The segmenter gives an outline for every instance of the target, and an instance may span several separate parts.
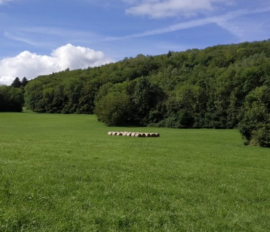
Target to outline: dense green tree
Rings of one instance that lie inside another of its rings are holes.
[[[28,83],[25,89],[25,105],[30,109],[31,109],[36,112],[46,112],[45,107],[45,103],[43,99],[43,86],[41,81],[37,80]],[[48,103],[47,101],[46,103]]]
[[[79,106],[76,112],[77,113],[83,113],[92,114],[94,110],[95,106],[95,96],[96,96],[101,84],[99,81],[94,81],[96,82],[90,82],[83,85],[80,93],[79,104]]]
[[[18,77],[16,77],[12,83],[11,86],[15,88],[20,88],[22,85],[22,83]]]
[[[246,98],[245,103],[243,110],[243,117],[239,125],[239,129],[241,133],[246,140],[248,144],[255,145],[259,145],[265,147],[270,147],[270,88],[267,86],[263,86],[257,88],[248,94]]]
[[[157,107],[158,103],[163,101],[165,99],[165,95],[161,88],[154,84],[150,82],[147,78],[143,77],[140,77],[132,86],[132,84],[128,86],[127,91],[130,95],[131,103],[133,107],[133,117],[134,123],[135,121],[137,125],[147,125],[150,121],[149,119],[150,115],[151,110],[152,112],[152,121],[153,119],[153,111],[157,111]]]
[[[5,108],[5,100],[4,95],[0,93],[0,112],[3,112]]]
[[[109,93],[109,94],[102,98],[99,102],[95,109],[95,113],[97,114],[98,118],[98,120],[105,123],[106,125],[111,126],[118,126],[129,125],[130,117],[130,105],[129,98],[125,93],[117,94],[113,93]]]
[[[110,90],[113,86],[114,85],[110,82],[109,82],[105,84],[100,87],[95,97],[95,105],[97,105],[100,100],[109,93]]]
[[[12,87],[13,86],[0,86],[0,112],[21,112],[24,100],[23,97],[23,92],[21,89]]]
[[[29,81],[28,81],[26,77],[24,77],[21,82],[21,85],[25,87]]]

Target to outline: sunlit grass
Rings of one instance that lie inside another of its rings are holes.
[[[94,116],[84,115],[59,115],[24,113],[2,113],[0,117],[0,231],[246,231],[270,231],[270,180],[270,149],[243,146],[243,142],[237,130],[186,130],[151,128],[108,128],[98,122]],[[154,138],[116,137],[106,135],[109,130],[125,131],[159,132],[162,137]]]

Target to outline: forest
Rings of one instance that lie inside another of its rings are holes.
[[[169,51],[167,54],[154,56],[140,54],[133,58],[126,58],[121,61],[98,67],[72,71],[68,69],[64,71],[44,76],[40,76],[17,88],[14,83],[10,86],[0,86],[0,111],[21,111],[21,106],[24,105],[35,112],[42,113],[83,114],[96,114],[99,121],[109,126],[149,126],[179,128],[238,128],[244,139],[246,145],[258,145],[264,147],[270,147],[270,40],[256,42],[213,46],[202,50],[193,49],[182,52]]]

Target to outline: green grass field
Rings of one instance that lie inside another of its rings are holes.
[[[153,231],[231,231],[242,232],[255,231],[270,231],[270,149],[244,146],[240,135],[237,130],[218,130],[196,129],[188,130],[153,128],[108,128],[97,122],[95,116],[83,115],[59,115],[24,113],[1,113],[0,118],[0,231]],[[107,135],[108,130],[119,130],[150,132],[159,132],[162,137],[156,138],[113,137]]]

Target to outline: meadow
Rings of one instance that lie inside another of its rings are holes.
[[[0,113],[0,231],[167,231],[219,231],[244,231],[270,231],[270,150],[258,147],[244,146],[238,130],[190,129],[146,128],[109,128],[98,122],[94,115],[68,115],[26,113]],[[143,138],[108,136],[108,130],[125,131],[158,132],[162,136],[158,138]]]

